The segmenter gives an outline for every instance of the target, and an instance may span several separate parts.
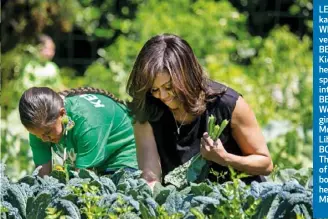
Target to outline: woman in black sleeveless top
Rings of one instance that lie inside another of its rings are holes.
[[[156,181],[161,181],[168,172],[187,161],[195,155],[200,152],[205,159],[211,161],[211,167],[218,172],[228,172],[227,165],[238,171],[247,173],[253,176],[243,180],[248,183],[254,180],[261,181],[260,175],[267,175],[272,171],[273,165],[265,140],[252,110],[241,96],[234,90],[207,78],[188,43],[179,37],[171,34],[165,34],[156,36],[148,40],[138,55],[128,82],[127,88],[128,92],[133,99],[130,104],[131,113],[135,120],[134,129],[137,147],[137,155],[139,167],[143,172],[143,176],[152,188]],[[228,125],[218,140],[214,143],[207,133],[207,124],[209,115],[215,115],[218,125],[225,119],[230,120]],[[229,180],[229,176],[220,178],[221,182]],[[213,180],[213,175],[208,177]]]

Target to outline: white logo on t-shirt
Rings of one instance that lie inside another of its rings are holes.
[[[101,107],[105,107],[105,105],[101,103],[101,101],[102,100],[98,99],[98,97],[92,94],[83,94],[79,96],[85,99],[90,102],[90,103],[94,105],[94,107],[98,108]]]

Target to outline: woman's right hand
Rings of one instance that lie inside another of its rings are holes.
[[[156,181],[152,181],[148,182],[147,180],[147,183],[153,193],[154,189],[154,188],[157,182],[158,184],[159,182],[155,180]]]
[[[137,155],[137,159],[139,168],[142,172],[142,176],[147,182],[150,186],[154,186],[156,182],[160,182],[161,176],[161,169],[160,158],[158,153],[156,144],[155,139],[151,125],[147,122],[143,124],[137,122],[134,125],[134,134],[136,142]]]

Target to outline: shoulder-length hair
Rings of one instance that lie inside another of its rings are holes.
[[[166,72],[170,75],[173,90],[187,112],[197,116],[202,114],[206,109],[206,102],[213,100],[214,91],[208,86],[208,79],[197,59],[194,54],[193,50],[187,42],[178,36],[170,34],[164,34],[155,36],[148,40],[139,53],[135,62],[127,84],[127,92],[133,98],[129,105],[130,111],[134,119],[142,123],[146,121],[152,122],[158,120],[162,114],[166,106],[159,100],[153,97],[150,92],[157,74]]]

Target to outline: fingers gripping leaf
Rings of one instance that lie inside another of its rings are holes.
[[[200,181],[205,180],[209,172],[209,168],[210,164],[208,160],[203,159],[200,153],[193,157],[186,163],[176,168],[172,171],[167,174],[164,178],[165,183],[170,183],[180,188],[184,186],[190,182]],[[225,128],[229,124],[228,120],[223,120],[221,125],[215,125],[216,119],[213,115],[210,115],[208,123],[208,133],[214,142],[217,140]]]

